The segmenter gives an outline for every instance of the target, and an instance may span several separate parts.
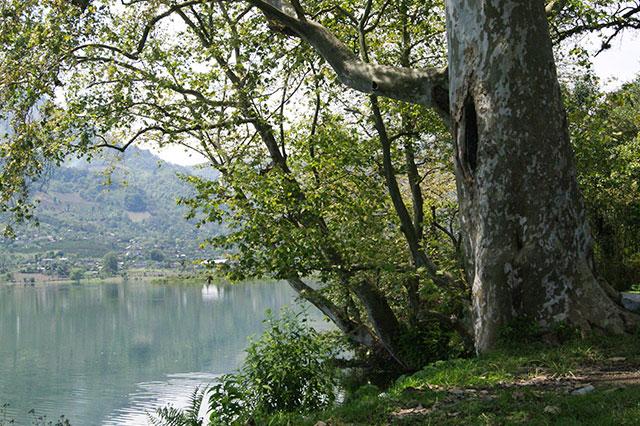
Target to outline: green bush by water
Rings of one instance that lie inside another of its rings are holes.
[[[219,381],[206,390],[209,400],[210,422],[214,425],[244,424],[253,418],[271,415],[280,412],[300,413],[327,408],[336,400],[337,370],[331,362],[338,349],[336,345],[309,325],[306,312],[297,313],[285,307],[278,318],[267,310],[266,329],[258,339],[251,342],[246,350],[247,356],[240,370],[236,373],[222,376]],[[169,406],[156,411],[155,419],[158,425],[192,426],[200,424],[197,415],[205,391],[196,394],[187,410],[178,410]]]

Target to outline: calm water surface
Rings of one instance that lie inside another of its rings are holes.
[[[76,285],[5,286],[0,283],[0,404],[9,403],[8,414],[18,420],[18,424],[31,424],[33,417],[27,413],[31,409],[53,421],[62,413],[76,426],[105,425],[147,425],[146,412],[168,403],[183,407],[195,386],[213,381],[220,375],[235,370],[242,360],[248,336],[261,333],[265,309],[276,309],[294,302],[294,294],[285,283],[244,284],[231,286],[162,285],[139,282],[118,284]]]

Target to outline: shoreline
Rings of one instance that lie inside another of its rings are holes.
[[[49,279],[43,279],[39,277],[30,277],[20,280],[0,281],[0,286],[21,286],[25,287],[32,286],[76,284],[82,285],[93,284],[105,284],[122,283],[128,281],[147,281],[157,284],[187,283],[200,284],[206,284],[210,275],[212,278],[210,283],[219,283],[223,278],[210,274],[203,273],[200,271],[191,273],[185,272],[176,273],[170,270],[144,270],[134,269],[125,271],[121,274],[112,276],[83,278],[79,280],[74,280],[69,278],[53,277]]]

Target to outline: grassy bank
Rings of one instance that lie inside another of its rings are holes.
[[[347,398],[342,405],[328,410],[305,415],[283,414],[260,420],[257,424],[286,425],[382,425],[390,424],[413,425],[505,425],[517,424],[538,425],[640,425],[640,338],[634,337],[576,340],[551,348],[536,344],[513,346],[479,358],[442,361],[426,366],[421,372],[399,378],[391,388],[383,391],[371,385],[362,387]]]

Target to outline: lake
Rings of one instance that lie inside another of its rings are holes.
[[[73,425],[147,425],[147,412],[164,405],[184,406],[195,386],[215,380],[219,375],[233,371],[240,365],[249,336],[261,334],[265,309],[277,310],[295,301],[294,292],[284,283],[250,283],[234,285],[185,285],[155,284],[134,281],[119,284],[8,286],[0,284],[0,405],[8,402],[7,415],[17,419],[19,424],[32,424],[33,416],[29,409],[54,421],[63,413]]]

